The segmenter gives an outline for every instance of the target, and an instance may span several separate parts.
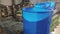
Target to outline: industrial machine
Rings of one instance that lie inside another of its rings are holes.
[[[20,10],[21,10],[23,6],[25,6],[29,4],[29,0],[11,0],[11,4],[12,3],[9,7],[9,5],[6,5],[2,3],[2,5],[0,2],[1,6],[0,4],[0,10],[1,14],[0,12],[0,17],[6,17],[13,16],[11,17],[16,18],[17,15],[15,14],[18,12],[20,12]],[[20,14],[21,13],[19,13],[19,14]]]

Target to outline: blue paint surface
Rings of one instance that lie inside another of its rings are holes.
[[[52,5],[50,5],[51,7],[48,7],[49,6],[49,3],[47,3],[47,7],[43,8],[44,6],[42,6],[42,5],[45,5],[44,3],[37,4],[34,6],[34,8],[31,8],[29,7],[29,8],[23,8],[23,25],[24,26],[23,29],[24,29],[24,34],[49,34],[50,33],[50,23],[51,23],[51,18],[52,18],[53,10],[54,10],[54,6],[53,3],[51,3]],[[52,7],[53,4],[53,7]],[[41,4],[41,5],[40,4]],[[41,7],[40,6],[41,6]],[[52,8],[51,7],[52,7]],[[50,8],[51,8],[51,9]],[[52,9],[53,9],[53,10]]]

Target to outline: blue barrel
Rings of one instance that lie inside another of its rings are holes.
[[[50,24],[51,24],[51,18],[52,18],[53,11],[52,8],[50,9],[49,7],[51,6],[48,3],[45,3],[45,4],[44,3],[36,4],[34,6],[33,8],[29,7],[28,8],[23,8],[23,30],[24,30],[24,34],[49,34],[50,33]],[[45,7],[45,4],[46,4],[46,6],[49,5],[49,7]],[[54,6],[53,6],[54,7]],[[45,7],[45,8],[44,7]]]

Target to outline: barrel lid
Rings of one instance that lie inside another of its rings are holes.
[[[33,9],[32,7],[27,7],[23,8],[23,11],[30,12],[49,12],[53,11],[55,6],[55,2],[40,2],[42,3],[34,4],[34,5]]]

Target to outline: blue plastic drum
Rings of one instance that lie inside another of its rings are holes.
[[[48,3],[43,4],[45,3],[41,3],[39,4],[35,4],[34,8],[29,8],[31,7],[27,8],[23,8],[23,26],[24,34],[49,34],[50,32],[50,28],[51,20],[53,12],[54,9],[52,8],[51,7]],[[52,3],[51,2],[51,4],[52,4]],[[45,6],[45,4],[46,4],[46,5]],[[48,7],[45,7],[46,6]],[[53,5],[53,7],[54,7],[54,6]],[[50,10],[50,8],[51,8],[51,9]],[[53,9],[53,10],[52,11],[52,9]]]

